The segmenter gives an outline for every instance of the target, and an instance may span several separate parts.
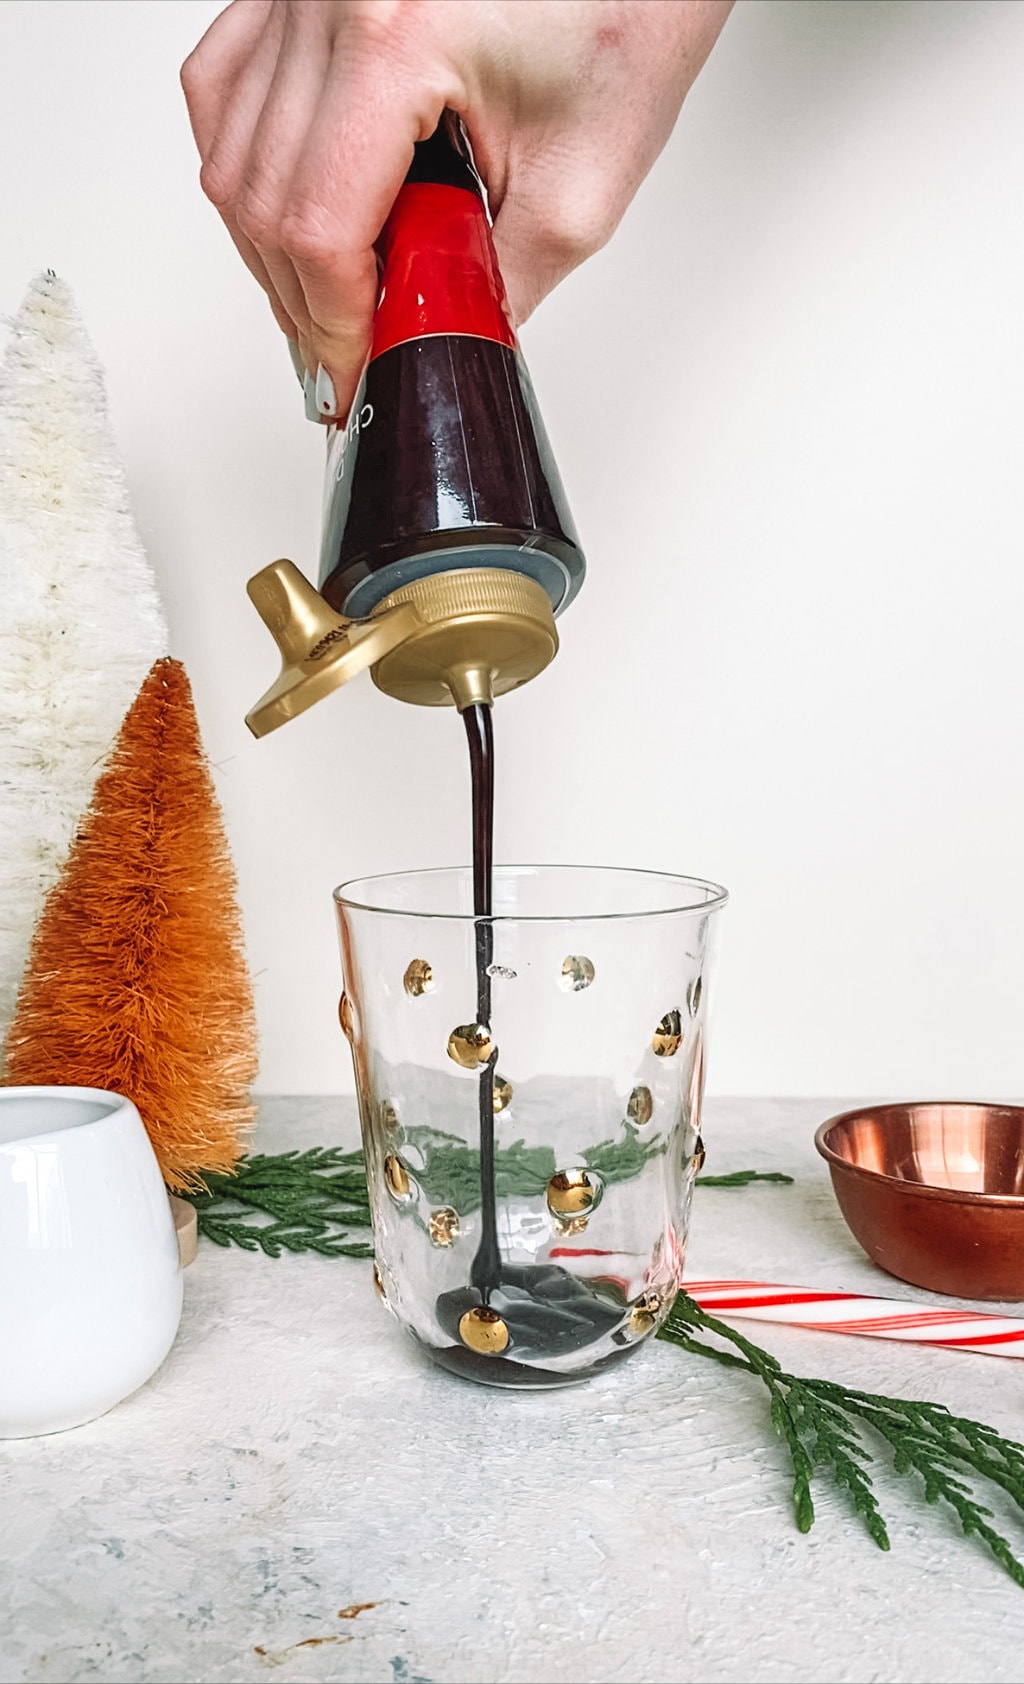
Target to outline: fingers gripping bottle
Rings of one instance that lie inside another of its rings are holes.
[[[347,421],[329,426],[319,590],[289,561],[277,561],[250,580],[248,592],[281,649],[282,674],[246,718],[252,732],[261,737],[367,668],[380,690],[405,701],[467,708],[521,685],[548,665],[559,645],[553,618],[573,599],[584,577],[584,560],[508,311],[481,187],[459,119],[447,111],[432,137],[420,145],[379,240],[382,280],[368,365]]]

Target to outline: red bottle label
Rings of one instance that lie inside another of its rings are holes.
[[[383,283],[374,323],[371,360],[396,345],[425,336],[452,334],[476,336],[515,348],[516,341],[483,203],[471,190],[445,185],[413,182],[402,186],[377,245],[383,262]]]

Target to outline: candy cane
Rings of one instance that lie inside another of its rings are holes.
[[[809,1329],[972,1350],[998,1356],[1024,1358],[1024,1319],[961,1309],[924,1308],[906,1300],[880,1298],[841,1292],[821,1292],[795,1287],[749,1281],[683,1280],[684,1289],[702,1308],[715,1315],[789,1324]]]

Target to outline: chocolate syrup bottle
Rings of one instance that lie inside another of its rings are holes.
[[[378,243],[383,275],[370,359],[348,422],[331,428],[320,580],[321,595],[341,614],[363,617],[397,588],[450,569],[499,568],[527,575],[544,588],[556,613],[571,601],[583,580],[584,559],[507,309],[483,196],[459,119],[447,110],[431,139],[416,145],[414,159]]]

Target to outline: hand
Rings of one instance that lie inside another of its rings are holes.
[[[333,383],[334,414],[347,414],[369,347],[378,284],[374,245],[411,162],[413,144],[431,135],[445,105],[462,115],[489,198],[495,242],[514,320],[522,323],[560,279],[607,241],[672,130],[680,106],[726,19],[732,0],[234,0],[212,25],[182,68],[182,81],[202,164],[201,181],[250,269],[267,292],[275,317],[311,372],[322,368]]]

